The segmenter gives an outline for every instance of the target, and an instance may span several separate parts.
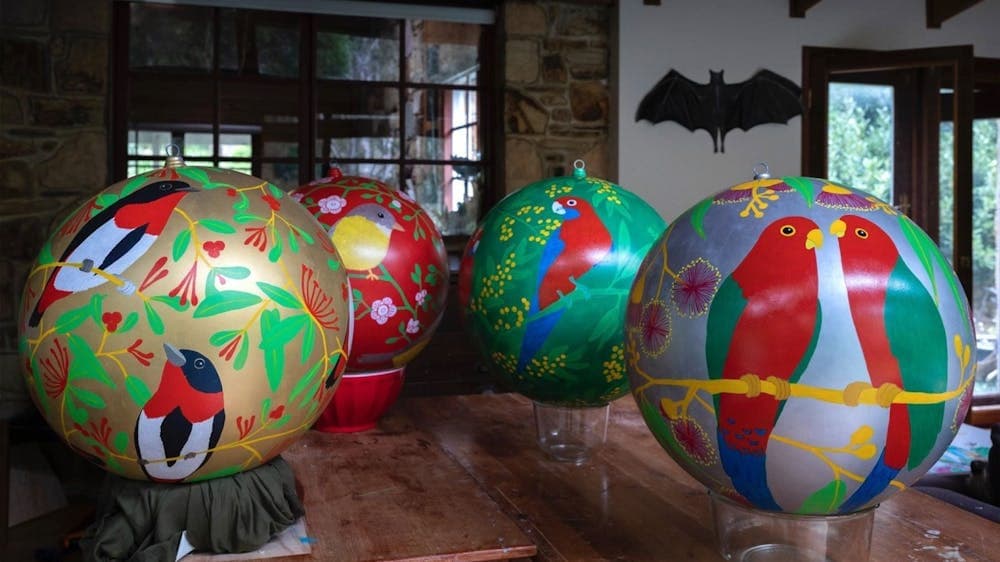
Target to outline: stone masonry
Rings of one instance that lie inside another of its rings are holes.
[[[87,197],[108,185],[107,97],[109,93],[109,55],[112,0],[0,0],[0,417],[8,416],[30,406],[23,387],[17,352],[17,317],[23,281],[53,223]]]
[[[584,159],[588,175],[608,179],[610,151],[610,62],[609,33],[613,7],[611,1],[565,2],[546,0],[511,0],[504,3],[505,35],[505,190],[509,192],[547,177],[571,174],[575,159]]]

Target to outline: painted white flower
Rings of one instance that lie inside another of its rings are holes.
[[[294,201],[302,203],[301,202],[304,197],[304,195],[305,194],[296,192],[297,193],[292,193],[290,196]]]
[[[423,305],[424,302],[427,296],[427,290],[420,290],[415,296],[414,298],[418,305]]]
[[[402,209],[402,205],[401,204],[398,200],[394,199],[390,201],[389,206],[390,207],[398,211]]]
[[[372,303],[370,316],[380,325],[384,325],[389,319],[397,313],[397,308],[393,303],[391,297],[385,297],[385,298],[377,300]]]
[[[338,195],[334,195],[321,199],[318,203],[321,213],[328,214],[337,214],[344,208],[347,203],[346,199]]]
[[[420,322],[415,318],[411,318],[407,323],[406,332],[410,334],[416,334],[420,329]]]

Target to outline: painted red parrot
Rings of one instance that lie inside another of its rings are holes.
[[[80,264],[80,266],[62,266],[54,268],[28,321],[30,327],[37,326],[44,312],[55,302],[72,294],[102,285],[107,279],[93,271],[95,267],[106,274],[119,275],[140,258],[154,243],[167,223],[173,210],[185,195],[197,190],[184,181],[159,181],[147,185],[111,204],[85,223],[68,245],[58,262]],[[121,290],[127,294],[134,290],[134,284],[126,280]]]
[[[883,491],[904,467],[912,469],[925,459],[936,442],[944,417],[944,403],[921,405],[893,404],[893,398],[902,390],[933,393],[946,391],[948,341],[936,302],[902,259],[892,239],[875,223],[855,215],[845,215],[831,224],[831,233],[838,237],[849,306],[872,386],[878,389],[879,406],[889,409],[885,445],[878,461],[862,483],[838,509],[845,514],[864,507]],[[867,387],[869,383],[851,383]]]
[[[561,298],[571,293],[578,288],[577,280],[602,261],[611,250],[612,244],[611,234],[587,201],[571,195],[558,198],[551,204],[551,210],[564,219],[561,225],[549,236],[543,249],[538,272],[537,289],[532,298],[526,315],[528,319],[518,359],[517,369],[522,372],[544,343],[548,335],[559,321],[564,309],[552,311],[548,308]]]
[[[187,349],[178,349],[170,344],[164,344],[166,363],[157,389],[141,410],[136,423],[134,438],[140,466],[151,480],[161,482],[179,482],[196,472],[209,458],[220,437],[225,421],[223,390],[219,376],[212,362],[200,353]]]
[[[757,508],[781,511],[771,492],[767,481],[766,456],[769,439],[790,390],[789,383],[797,382],[810,361],[820,332],[821,310],[818,294],[818,267],[814,250],[822,245],[823,233],[812,220],[802,217],[785,217],[769,224],[740,263],[720,285],[709,309],[705,351],[710,379],[744,379],[752,389],[746,394],[720,394],[715,396],[718,447],[721,462],[736,491]],[[753,391],[763,379],[778,386],[777,396]]]

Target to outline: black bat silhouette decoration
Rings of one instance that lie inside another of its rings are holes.
[[[728,131],[738,128],[745,131],[757,125],[768,123],[786,123],[793,117],[802,113],[801,90],[794,82],[769,70],[761,69],[746,81],[726,85],[723,79],[723,71],[711,71],[709,84],[703,84],[692,81],[672,68],[644,97],[637,108],[635,121],[647,120],[654,124],[664,121],[674,121],[693,132],[700,128],[708,131],[713,141],[714,152],[724,152],[724,139]]]

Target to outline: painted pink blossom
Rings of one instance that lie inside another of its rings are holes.
[[[703,428],[694,420],[690,418],[679,418],[670,421],[671,432],[678,443],[690,457],[694,461],[703,465],[712,465],[715,461],[715,454],[707,434]]]
[[[338,195],[331,195],[333,196],[326,197],[318,201],[318,205],[322,214],[338,214],[346,205],[348,200]]]
[[[428,293],[427,294],[427,290],[421,290],[413,297],[418,305],[423,305]]]
[[[372,303],[370,317],[380,325],[384,325],[388,320],[396,314],[397,308],[392,301],[391,297],[385,297],[385,298],[377,300]]]
[[[649,356],[658,356],[665,350],[669,342],[671,334],[671,326],[669,314],[662,301],[654,300],[646,305],[640,325],[642,348]]]
[[[412,318],[407,322],[406,329],[407,334],[415,334],[419,332],[420,328],[420,322],[416,318]]]
[[[698,258],[684,266],[680,271],[672,286],[672,298],[682,316],[691,317],[701,316],[706,313],[717,290],[721,276],[718,269],[702,258]]]
[[[833,184],[825,184],[816,198],[816,203],[822,206],[836,209],[855,210],[872,210],[876,207],[874,203],[861,194],[855,192],[848,188]]]

